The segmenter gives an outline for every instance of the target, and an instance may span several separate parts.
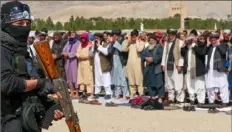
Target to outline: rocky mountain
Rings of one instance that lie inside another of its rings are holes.
[[[137,18],[161,18],[168,17],[168,9],[170,1],[26,1],[22,1],[28,4],[31,8],[32,15],[36,18],[41,18],[45,19],[49,16],[54,20],[64,22],[69,19],[71,15],[76,16],[82,16],[87,18],[92,17],[96,17],[100,16],[106,18],[112,18],[123,17],[132,18],[130,17]],[[231,1],[185,1],[188,9],[187,15],[192,17],[209,18],[226,19],[228,15],[232,13],[231,6],[232,6]],[[176,1],[177,4],[181,2]],[[174,1],[171,1],[173,4]]]

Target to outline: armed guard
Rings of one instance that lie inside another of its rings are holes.
[[[8,2],[2,5],[1,10],[1,72],[1,97],[2,95],[1,104],[1,122],[2,132],[40,132],[41,130],[40,125],[42,118],[45,113],[55,102],[47,98],[47,95],[52,92],[52,84],[50,80],[37,76],[33,76],[28,73],[27,66],[27,61],[32,60],[27,50],[27,38],[29,34],[30,30],[31,23],[30,10],[28,5],[16,1]],[[63,113],[59,110],[55,110],[54,115],[54,119],[59,119],[63,117]]]

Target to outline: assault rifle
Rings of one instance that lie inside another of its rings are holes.
[[[33,45],[36,51],[38,59],[44,71],[46,76],[51,79],[53,83],[55,88],[58,90],[56,94],[58,95],[59,102],[62,108],[66,121],[66,125],[67,123],[70,132],[81,132],[79,121],[77,114],[77,113],[74,112],[74,110],[70,96],[68,90],[68,85],[64,79],[59,76],[54,64],[54,60],[49,46],[49,42],[47,41],[41,41],[43,42],[39,42]],[[45,123],[45,128],[48,129],[48,123]],[[50,120],[52,119],[47,119]]]

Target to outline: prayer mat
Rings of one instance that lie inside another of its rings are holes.
[[[209,108],[200,108],[197,106],[187,106],[190,107],[194,107],[195,111],[199,111],[211,113],[227,112],[230,113],[228,112],[232,111],[232,107],[217,108],[213,107]],[[211,106],[213,105],[209,105],[207,106]]]
[[[178,110],[183,109],[181,107],[177,106],[164,106],[164,110]]]
[[[141,105],[141,109],[148,110],[163,110],[164,108],[163,104],[157,101],[159,100],[155,99],[149,98],[149,99],[145,101],[141,104],[139,105]]]
[[[101,105],[101,103],[97,100],[91,100],[91,102],[90,100],[88,104],[95,105]]]
[[[99,104],[104,105],[107,103],[111,103],[112,102],[118,106],[128,106],[126,107],[130,106],[129,100],[127,101],[112,99],[114,98],[107,100],[105,100],[104,97],[99,97],[99,99],[97,99],[98,103],[97,101],[96,103],[96,99],[90,99],[92,98],[85,99],[79,98],[81,99],[73,99],[73,101],[78,101],[80,103],[91,104],[88,102],[92,101],[90,102],[95,105],[96,104],[101,105]],[[84,100],[86,101],[83,101]]]
[[[212,113],[213,114],[221,112],[215,108],[216,109],[212,108],[214,109],[208,109],[208,113]]]
[[[110,107],[115,107],[119,106],[115,103],[111,101],[112,102],[107,102],[106,101],[105,106]]]
[[[218,104],[200,104],[196,106],[199,108],[205,108],[212,109],[217,108],[221,108],[222,106]]]

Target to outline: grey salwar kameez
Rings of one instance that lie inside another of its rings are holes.
[[[111,76],[112,85],[114,85],[115,89],[115,96],[117,97],[121,95],[121,94],[125,97],[129,97],[129,92],[127,87],[128,85],[127,86],[126,75],[126,67],[122,65],[120,57],[120,52],[123,52],[123,46],[116,41],[113,45],[114,50],[113,51],[113,63],[112,67]]]
[[[162,47],[158,44],[154,47],[154,48],[150,50],[147,48],[142,52],[141,57],[142,61],[145,62],[145,58],[148,57],[152,57],[153,61],[152,63],[146,65],[146,66],[144,69],[144,80],[143,82],[144,86],[148,88],[148,92],[149,96],[158,96],[159,98],[163,98],[164,96],[165,91],[164,88],[163,74],[161,70],[161,63],[163,51]]]

